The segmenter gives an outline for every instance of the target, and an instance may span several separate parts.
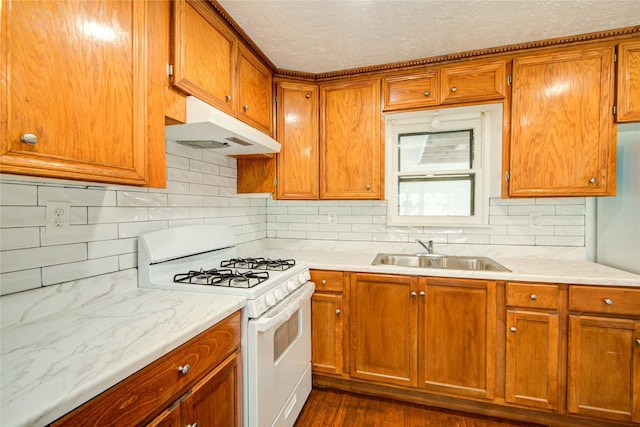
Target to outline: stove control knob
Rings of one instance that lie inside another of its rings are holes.
[[[276,301],[273,294],[267,294],[265,300],[266,305],[270,307],[274,306],[276,303]]]
[[[281,301],[284,298],[282,293],[281,289],[276,289],[274,293],[275,297],[275,298],[277,301]]]
[[[287,289],[290,291],[288,292],[293,292],[297,287],[298,283],[294,280],[292,279],[287,281]]]
[[[299,275],[298,273],[297,279],[299,284],[304,284],[307,280],[304,273],[300,273]]]

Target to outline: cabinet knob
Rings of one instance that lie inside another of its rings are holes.
[[[510,326],[510,331],[513,332],[517,332],[517,328],[513,326],[511,328]]]
[[[411,292],[411,296],[413,297],[417,296],[417,294],[414,290],[414,292]]]
[[[457,87],[453,86],[455,87],[451,87],[451,92],[457,92]]]
[[[537,295],[535,294],[531,294],[530,297],[530,299],[534,301],[538,299]]]
[[[612,299],[606,298],[605,297],[604,302],[607,305],[612,305],[613,303]]]
[[[597,179],[594,177],[592,177],[589,181],[590,184],[595,184],[597,183]]]
[[[326,283],[327,283],[325,279],[322,279],[321,282],[322,285],[326,285]]]
[[[245,112],[249,110],[249,106],[248,105],[245,105],[244,104],[243,109]]]
[[[421,296],[425,296],[426,295],[425,291],[420,291],[419,295]]]
[[[227,95],[226,94],[225,99],[227,102],[231,101],[232,97],[231,95]]]
[[[180,374],[185,375],[186,375],[189,373],[190,369],[190,365],[188,364],[187,364],[183,366],[179,366],[178,370]]]
[[[640,344],[640,339],[636,339],[636,342],[639,346]]]
[[[192,424],[187,424],[187,426],[185,427],[198,427],[198,423],[196,422]]]
[[[38,140],[36,135],[30,133],[26,133],[20,137],[21,141],[26,144],[33,145],[37,144]]]
[[[305,96],[306,99],[310,99],[311,97],[311,93],[306,93]]]
[[[341,314],[341,310],[340,309],[336,309],[335,312],[336,315],[340,315]]]
[[[427,90],[423,92],[423,95],[427,97],[430,95],[430,91]]]
[[[371,186],[370,184],[366,184],[366,187],[365,185],[366,190],[370,190]]]

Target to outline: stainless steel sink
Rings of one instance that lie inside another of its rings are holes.
[[[452,256],[433,254],[419,254],[415,255],[401,254],[393,254],[379,253],[372,262],[372,265],[389,265],[407,267],[434,268],[446,269],[471,270],[505,271],[507,272],[511,271],[500,264],[489,258],[485,257]]]

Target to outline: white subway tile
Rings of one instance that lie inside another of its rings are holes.
[[[68,188],[60,187],[38,186],[38,204],[42,206],[46,205],[48,201],[57,201],[68,202],[73,206],[116,206],[116,191],[113,190],[92,188],[90,189]]]
[[[4,228],[0,229],[0,250],[4,251],[9,250],[38,247],[40,244],[40,236],[39,227],[22,227],[18,228]]]
[[[471,235],[463,234],[461,235],[452,235],[448,236],[448,243],[453,244],[490,244],[490,234],[479,234]]]
[[[585,223],[585,217],[580,215],[558,215],[554,216],[541,216],[541,225],[556,225],[579,226],[583,226]]]
[[[305,239],[308,237],[307,236],[306,232],[300,231],[286,231],[282,230],[284,231],[277,231],[276,234],[277,238],[299,239]]]
[[[394,242],[408,242],[408,234],[395,232],[373,232],[372,237],[373,241]]]
[[[288,230],[289,224],[289,223],[268,222],[267,222],[267,230],[273,231],[277,231]]]
[[[70,225],[79,225],[88,223],[88,207],[71,207],[70,212]]]
[[[329,206],[322,206],[320,207],[319,208],[319,214],[329,214],[346,215],[350,215],[351,213],[351,207]]]
[[[125,254],[118,256],[118,262],[119,270],[123,270],[137,267],[137,254],[135,253],[128,253],[130,254]]]
[[[220,196],[227,197],[237,197],[237,190],[235,184],[234,186],[226,187],[220,187]]]
[[[191,159],[202,160],[203,156],[203,149],[199,149],[177,143],[173,141],[167,141],[166,148],[167,154],[172,154],[177,156],[186,157]]]
[[[304,215],[277,215],[277,219],[276,217],[277,222],[302,223],[306,223],[306,216]]]
[[[207,221],[202,219],[194,218],[195,219],[190,219],[172,220],[168,221],[168,227],[172,227],[170,228],[189,225],[197,225],[205,223],[207,223]]]
[[[543,246],[584,246],[584,236],[574,236],[576,237],[568,236],[536,236],[536,245]]]
[[[328,223],[328,215],[307,215],[306,218],[306,223],[324,224]]]
[[[41,246],[46,246],[70,244],[104,240],[117,239],[118,235],[118,228],[117,224],[94,224],[90,225],[76,225],[70,226],[68,232],[56,232],[48,233],[45,227],[41,227]]]
[[[37,205],[37,187],[32,185],[13,184],[0,182],[0,205],[5,206],[33,206]]]
[[[229,207],[230,205],[229,198],[224,197],[220,197],[204,196],[203,199],[203,205],[206,207]]]
[[[0,272],[4,273],[8,272],[31,269],[35,267],[40,267],[66,263],[83,260],[87,259],[87,245],[83,243],[79,244],[75,244],[56,246],[43,247],[5,251],[0,258]]]
[[[508,215],[509,211],[509,207],[506,205],[495,205],[489,207],[489,215],[492,216],[504,216]]]
[[[0,295],[7,295],[9,294],[38,288],[42,286],[41,275],[41,268],[36,268],[32,269],[0,274]]]
[[[372,224],[352,223],[352,232],[375,233],[386,233],[387,231],[386,225],[382,224]]]
[[[535,213],[543,215],[555,215],[555,205],[529,205],[527,206],[509,206],[509,215],[528,215],[531,213]]]
[[[527,225],[525,226],[514,225],[508,227],[508,235],[518,236],[533,235],[531,236],[540,235],[554,235],[554,226],[543,226],[539,228],[532,228]]]
[[[363,223],[372,224],[373,220],[372,216],[366,215],[362,215],[358,216],[354,215],[340,215],[338,218],[338,222],[341,223],[348,223],[352,224],[359,223]]]
[[[213,207],[204,207],[202,208],[188,208],[188,215],[184,218],[207,218],[220,216],[220,212],[219,208]],[[183,208],[176,208],[179,209],[185,209]],[[173,219],[178,219],[177,217]]]
[[[318,224],[319,231],[324,232],[322,231],[333,232],[350,232],[352,227],[351,224],[342,224],[338,223],[340,224]]]
[[[152,222],[144,222],[122,223],[118,223],[118,238],[122,239],[125,238],[130,238],[139,236],[141,233],[167,228],[169,223],[166,221],[154,221]]]
[[[536,244],[535,236],[525,236],[503,235],[490,235],[490,244],[495,245],[521,245],[532,246]]]
[[[150,207],[149,210],[149,221],[167,220],[186,219],[190,218],[190,208],[182,207]]]
[[[536,204],[541,205],[585,205],[585,197],[565,197],[563,198],[540,198],[536,199]]]
[[[535,199],[508,199],[494,198],[490,198],[490,205],[499,205],[518,206],[531,205],[535,205]]]
[[[363,207],[357,206],[353,206],[351,209],[353,215],[369,215],[382,216],[386,216],[386,207],[379,207],[369,206]]]
[[[216,175],[204,174],[203,175],[203,184],[222,187],[229,187],[230,185],[230,178],[228,177],[224,177]]]
[[[557,205],[555,208],[555,215],[580,215],[584,216],[586,212],[586,205]]]
[[[585,233],[585,226],[570,226],[554,226],[555,236],[579,236],[584,237]]]
[[[307,239],[316,240],[339,240],[339,233],[337,232],[307,232]]]
[[[491,216],[489,221],[491,225],[529,225],[529,215],[519,215],[517,216]]]
[[[107,223],[114,223],[140,221],[148,221],[148,208],[144,207],[106,207],[100,208],[88,207],[88,224]]]
[[[219,175],[224,176],[232,178],[237,178],[237,169],[223,166],[219,166]]]
[[[392,233],[398,233],[411,234],[411,233],[415,234],[419,234],[423,233],[424,228],[420,226],[388,226],[387,228],[387,232]]]
[[[372,241],[373,237],[372,233],[358,233],[344,232],[340,232],[339,235],[339,239],[341,240],[352,241]]]
[[[186,182],[191,183],[203,183],[203,173],[186,170],[171,168],[167,168],[167,180],[174,181]]]
[[[189,186],[189,194],[194,195],[220,196],[220,190],[218,186],[202,184],[191,183]]]
[[[308,207],[304,206],[296,207],[293,206],[288,208],[288,213],[291,215],[317,215],[318,213],[318,208],[316,207]]]
[[[0,228],[11,227],[45,226],[46,222],[46,211],[45,207],[9,206],[3,206],[0,210]]]
[[[341,206],[362,207],[371,207],[373,206],[373,202],[368,200],[362,201],[356,200],[358,201],[347,200],[343,200],[345,201],[338,201],[340,207]]]
[[[200,207],[204,206],[204,196],[196,195],[188,195],[172,194],[168,194],[168,206],[175,207]]]
[[[190,162],[189,158],[175,155],[171,154],[166,154],[166,167],[178,169],[189,170],[189,162]]]
[[[167,194],[161,193],[150,193],[122,191],[117,191],[117,204],[119,207],[150,206],[167,206]]]
[[[189,194],[190,188],[190,184],[187,182],[171,181],[167,181],[167,184],[166,193],[173,194]]]
[[[220,166],[233,167],[235,166],[235,159],[232,159],[218,153],[212,150],[203,150],[203,161],[208,163],[215,164]],[[231,159],[233,162],[230,162]]]
[[[43,285],[46,286],[84,278],[108,273],[118,271],[118,257],[113,257],[101,258],[78,262],[56,265],[42,268],[42,273]]]
[[[289,230],[292,231],[304,231],[317,232],[318,230],[318,224],[308,223],[292,223],[290,224],[289,225]]]
[[[136,253],[138,240],[137,238],[129,238],[127,239],[121,239],[102,241],[88,243],[88,258],[90,259],[99,258],[130,253]]]

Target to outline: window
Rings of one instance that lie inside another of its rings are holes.
[[[387,145],[387,190],[388,203],[387,222],[392,225],[486,225],[488,220],[489,175],[490,145],[492,134],[491,128],[497,125],[491,116],[501,112],[501,105],[488,106],[465,107],[446,110],[391,114],[386,115]],[[498,118],[498,129],[492,133],[500,134],[500,122]]]

